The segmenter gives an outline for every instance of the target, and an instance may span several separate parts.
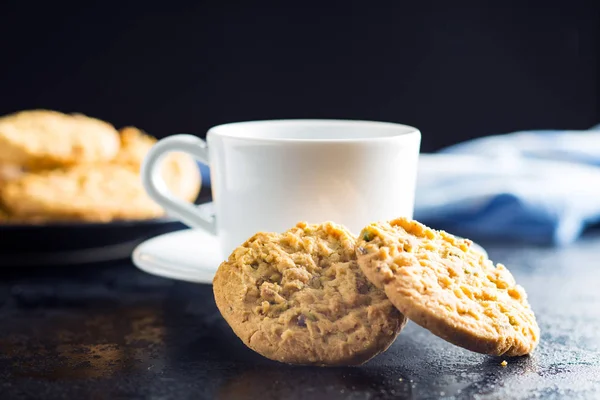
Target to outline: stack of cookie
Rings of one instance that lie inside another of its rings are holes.
[[[486,256],[473,248],[471,241],[428,228],[416,221],[402,218],[368,225],[357,238],[342,226],[330,222],[314,225],[303,223],[281,234],[257,233],[238,248],[220,266],[212,283],[217,307],[236,335],[250,348],[268,358],[286,363],[310,365],[359,365],[388,349],[409,319],[449,342],[476,352],[498,356],[518,356],[532,353],[539,340],[539,328],[522,286],[517,285],[511,273],[501,264],[494,265]]]
[[[140,180],[140,169],[144,156],[157,140],[132,126],[118,130],[109,123],[79,114],[67,114],[46,110],[30,110],[0,117],[0,223],[39,223],[61,221],[107,222],[115,220],[148,219],[162,216],[164,211],[147,196]],[[190,201],[195,200],[200,187],[200,174],[195,162],[187,155],[177,153],[168,156],[163,165],[163,175],[174,196]]]

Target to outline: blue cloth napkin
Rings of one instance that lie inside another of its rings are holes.
[[[512,240],[531,243],[559,245],[571,243],[579,237],[585,227],[600,221],[600,125],[586,131],[526,131],[475,139],[446,148],[435,154],[421,154],[414,217],[428,225],[477,240]]]

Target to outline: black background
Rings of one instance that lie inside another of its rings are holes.
[[[538,128],[584,129],[600,121],[600,1],[490,2],[473,0],[474,7],[459,1],[365,2],[343,2],[309,7],[306,1],[260,4],[254,1],[174,2],[128,4],[33,2],[0,2],[0,114],[36,107],[82,112],[111,121],[118,126],[134,124],[158,136],[181,132],[204,134],[212,124],[251,119],[304,117],[359,118],[404,122],[421,128],[425,152],[474,136]],[[364,368],[340,369],[291,368],[262,358],[238,342],[215,308],[211,287],[167,280],[139,272],[128,263],[90,267],[3,268],[0,286],[0,385],[3,398],[130,398],[135,397],[194,398],[345,398],[351,392],[358,398],[455,396],[462,399],[483,396],[509,397],[513,392],[536,398],[551,397],[588,398],[598,391],[599,352],[597,332],[600,325],[597,257],[600,239],[588,237],[567,248],[535,248],[498,243],[486,247],[492,259],[506,263],[526,289],[544,335],[535,355],[511,360],[505,369],[498,359],[462,351],[411,323],[390,350]],[[128,231],[112,226],[119,231],[110,240],[117,240]]]
[[[234,121],[277,118],[344,118],[395,121],[417,126],[423,133],[423,151],[430,151],[467,138],[524,129],[585,129],[600,121],[599,99],[600,1],[553,1],[538,2],[405,2],[324,2],[310,5],[306,2],[177,2],[118,4],[78,2],[64,7],[56,3],[3,2],[0,29],[2,48],[0,55],[0,114],[36,107],[81,112],[107,120],[118,126],[134,124],[157,136],[185,132],[203,135],[211,125]]]

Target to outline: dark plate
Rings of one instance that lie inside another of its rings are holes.
[[[17,266],[61,266],[96,263],[116,260],[129,259],[135,247],[144,241],[155,236],[187,228],[187,226],[174,219],[166,217],[152,220],[116,221],[109,223],[62,223],[31,225],[0,225],[0,267]],[[195,203],[199,205],[211,201],[210,186],[203,186]]]
[[[16,224],[0,225],[0,267],[15,266],[49,266],[83,264],[125,259],[129,259],[134,248],[145,240],[158,235],[187,228],[188,227],[176,220],[166,217],[152,220],[118,221],[107,223],[58,223],[33,225]],[[202,177],[202,187],[195,204],[200,205],[211,201],[210,176],[208,167],[198,163]]]
[[[36,225],[0,225],[0,266],[49,265],[84,264],[129,258],[134,248],[144,240],[157,235],[186,228],[183,224],[175,220],[166,218],[152,220],[134,221],[117,221],[109,223],[63,223]]]

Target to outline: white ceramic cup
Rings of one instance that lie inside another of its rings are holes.
[[[167,137],[157,142],[145,158],[142,168],[142,180],[147,193],[171,215],[189,226],[202,229],[218,237],[222,257],[226,257],[229,253],[258,231],[282,232],[292,227],[299,221],[314,223],[332,221],[344,225],[356,234],[370,222],[401,217],[412,217],[421,133],[414,127],[392,123],[344,120],[274,120],[232,123],[213,127],[208,131],[206,142],[192,135],[180,134]],[[216,218],[208,218],[192,204],[175,198],[169,191],[159,172],[160,162],[164,155],[174,151],[188,153],[199,161],[210,166],[212,196]]]

